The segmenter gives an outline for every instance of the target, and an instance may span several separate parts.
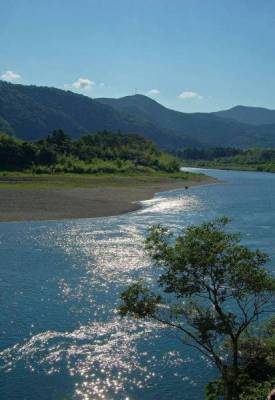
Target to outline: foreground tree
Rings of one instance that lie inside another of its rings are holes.
[[[120,312],[123,317],[128,314],[138,318],[149,318],[181,332],[181,336],[183,343],[197,349],[215,365],[221,374],[223,397],[227,400],[236,400],[240,398],[240,386],[239,382],[241,373],[240,356],[240,343],[251,325],[258,321],[262,314],[268,311],[275,292],[275,279],[264,267],[269,257],[258,250],[253,251],[240,244],[240,239],[239,235],[226,232],[225,227],[229,221],[226,217],[200,226],[191,226],[175,238],[165,227],[157,226],[152,228],[146,241],[146,248],[159,271],[158,286],[156,292],[147,287],[142,281],[132,284],[121,296]]]
[[[268,396],[275,387],[275,318],[273,317],[263,323],[255,329],[251,329],[242,336],[239,345],[239,371],[240,369],[238,387],[241,400],[267,400]],[[223,379],[216,379],[215,381],[208,383],[206,388],[207,400],[218,400],[223,393]],[[275,400],[275,390],[273,390],[274,400]]]

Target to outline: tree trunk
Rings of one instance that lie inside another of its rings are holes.
[[[227,371],[222,374],[223,378],[224,388],[224,400],[239,400],[239,389],[237,379],[237,375],[236,377],[234,371],[226,370]],[[237,374],[238,376],[238,371]]]
[[[239,398],[239,374],[238,355],[238,344],[237,340],[235,340],[232,342],[233,352],[233,362],[232,381],[231,379],[232,385],[233,395],[232,399],[234,400],[238,400]]]
[[[233,399],[232,394],[231,385],[227,383],[229,382],[225,382],[224,385],[224,400],[231,400]]]
[[[236,383],[232,380],[224,380],[224,400],[239,400],[239,396],[238,389]]]

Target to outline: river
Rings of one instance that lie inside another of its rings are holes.
[[[99,399],[130,400],[134,399],[151,400],[155,399],[194,400],[203,398],[204,384],[215,376],[215,371],[201,359],[200,355],[183,346],[174,332],[149,323],[119,318],[116,309],[121,291],[139,277],[154,280],[155,272],[143,250],[143,241],[149,226],[160,223],[171,228],[181,228],[225,215],[232,218],[231,229],[241,232],[243,242],[252,248],[259,248],[269,253],[271,257],[270,269],[275,258],[275,174],[216,170],[201,170],[219,179],[221,183],[157,194],[154,199],[143,202],[143,208],[136,212],[117,217],[61,221],[6,223],[0,223],[0,294],[1,302],[0,325],[0,398],[7,400],[95,400]]]

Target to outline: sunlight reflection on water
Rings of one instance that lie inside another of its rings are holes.
[[[141,389],[148,384],[154,384],[154,377],[158,374],[162,378],[158,371],[160,363],[173,370],[174,375],[185,381],[190,381],[191,386],[195,384],[190,378],[177,372],[180,365],[192,362],[190,358],[183,359],[177,351],[168,351],[160,356],[151,354],[146,351],[139,353],[136,342],[141,339],[145,342],[155,341],[160,334],[162,327],[153,324],[115,318],[107,323],[94,323],[80,328],[72,332],[59,332],[49,331],[34,336],[22,345],[18,344],[11,348],[4,350],[1,354],[2,364],[2,371],[9,372],[19,363],[23,361],[25,365],[31,372],[42,371],[47,375],[58,374],[65,368],[70,376],[78,378],[73,397],[75,399],[91,399],[130,398],[127,394],[126,387]]]
[[[162,223],[177,231],[191,224],[225,214],[234,217],[235,228],[243,232],[250,245],[265,246],[269,253],[275,250],[273,240],[275,236],[274,176],[264,178],[269,181],[261,184],[260,175],[252,174],[243,175],[224,172],[225,176],[233,177],[232,184],[176,191],[158,195],[154,199],[143,202],[144,208],[134,213],[118,217],[56,222],[4,224],[0,227],[1,259],[2,265],[0,279],[2,295],[0,373],[0,398],[12,400],[39,400],[127,399],[182,399],[195,400],[203,395],[203,385],[214,375],[212,369],[191,351],[183,349],[176,336],[162,327],[118,317],[116,310],[121,292],[129,283],[139,278],[154,282],[156,272],[144,252],[144,238],[149,225]],[[255,185],[260,189],[255,194]],[[252,176],[250,181],[244,176]]]
[[[58,290],[57,296],[62,305],[68,304],[70,316],[80,321],[84,319],[88,322],[70,331],[49,330],[32,335],[24,341],[6,349],[0,354],[2,371],[10,373],[23,363],[25,368],[34,373],[43,373],[49,376],[66,372],[75,379],[73,399],[114,399],[131,398],[129,392],[143,389],[146,385],[153,386],[163,377],[162,371],[170,365],[172,373],[177,374],[179,365],[190,362],[190,357],[182,358],[176,351],[166,350],[152,352],[148,351],[154,342],[162,336],[163,327],[117,317],[116,307],[121,289],[140,276],[150,281],[154,274],[148,258],[144,253],[144,232],[150,224],[146,220],[140,225],[141,220],[139,215],[170,212],[175,213],[195,207],[198,202],[194,196],[179,196],[175,198],[160,197],[146,202],[145,208],[132,215],[132,224],[127,223],[127,218],[115,219],[101,219],[78,223],[66,223],[62,226],[56,224],[49,230],[45,224],[39,232],[32,232],[29,236],[29,240],[48,252],[61,252],[67,262],[68,274],[61,273],[55,280]],[[182,379],[189,380],[183,373]],[[139,350],[141,341],[143,351]],[[145,348],[148,341],[149,349]],[[190,380],[191,385],[196,383]],[[169,334],[165,341],[169,340]]]
[[[108,323],[92,323],[91,325],[83,326],[72,332],[59,332],[49,331],[34,336],[22,345],[17,345],[2,352],[1,358],[4,363],[3,369],[6,373],[10,371],[22,360],[31,371],[40,370],[49,375],[59,373],[65,367],[71,376],[78,376],[82,380],[76,384],[75,397],[84,400],[88,394],[93,399],[105,398],[108,394],[118,395],[124,395],[125,381],[137,387],[143,387],[154,375],[154,360],[149,358],[146,365],[139,364],[136,346],[137,339],[141,337],[145,340],[153,334],[156,338],[156,327],[149,324],[132,322],[116,318]],[[136,376],[128,378],[134,370]],[[147,368],[150,363],[150,370]]]
[[[154,342],[158,337],[162,327],[150,324],[119,318],[115,309],[121,289],[141,275],[149,281],[152,277],[152,269],[148,259],[144,253],[144,240],[143,231],[138,224],[125,224],[122,217],[122,223],[116,223],[111,219],[100,220],[84,223],[67,223],[61,230],[58,224],[52,229],[42,229],[39,236],[29,235],[35,241],[37,246],[45,246],[47,251],[61,251],[66,257],[71,274],[63,275],[56,279],[59,300],[64,304],[69,303],[70,315],[76,317],[85,315],[89,322],[70,332],[50,331],[41,332],[24,341],[4,350],[1,354],[1,369],[7,373],[11,373],[22,363],[33,373],[37,372],[55,376],[65,371],[72,377],[76,378],[73,399],[91,399],[130,398],[126,390],[141,389],[148,384],[155,385],[154,377],[162,378],[158,365],[173,365],[172,369],[185,361],[174,352],[168,351],[155,356],[147,351],[140,352],[137,347],[140,341]],[[160,198],[148,201],[144,210],[150,213],[171,211],[190,206],[195,200],[186,197],[174,199]]]
[[[199,203],[199,199],[193,195],[186,195],[182,193],[175,192],[175,193],[172,197],[171,195],[166,198],[158,196],[152,199],[141,202],[146,207],[139,211],[139,214],[154,213],[163,214],[176,214],[180,212],[185,212],[197,209]]]

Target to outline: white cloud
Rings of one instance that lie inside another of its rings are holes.
[[[93,87],[95,87],[99,89],[109,89],[112,87],[111,86],[103,82],[97,83],[87,78],[85,78],[79,77],[75,82],[71,83],[66,83],[63,85],[64,89],[69,90],[77,89],[78,90],[88,90],[92,88]]]
[[[196,99],[201,99],[204,97],[202,96],[196,92],[190,91],[185,91],[183,92],[182,93],[178,95],[178,98],[183,100]]]
[[[72,83],[72,87],[76,89],[82,90],[86,90],[91,88],[95,83],[95,82],[90,80],[86,78],[81,78],[81,77],[76,80],[76,81]]]
[[[14,81],[21,78],[22,77],[18,74],[10,70],[8,70],[1,75],[1,79],[3,79],[7,81]]]
[[[152,89],[148,91],[147,94],[147,95],[152,96],[156,96],[156,97],[160,95],[160,91],[157,89]]]

